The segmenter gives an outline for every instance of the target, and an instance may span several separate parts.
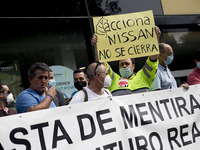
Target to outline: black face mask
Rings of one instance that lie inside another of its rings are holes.
[[[86,81],[78,81],[74,83],[75,88],[79,91],[83,89],[83,87],[86,87]]]

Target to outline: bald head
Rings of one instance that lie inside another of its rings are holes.
[[[87,75],[89,79],[89,80],[93,80],[94,76],[98,73],[100,73],[104,72],[105,67],[102,63],[98,62],[93,62],[95,63],[90,64],[87,69]]]
[[[166,62],[165,61],[169,60],[168,59],[168,56],[172,56],[173,58],[173,53],[174,55],[172,47],[168,44],[164,43],[160,43],[159,46],[159,52],[160,50],[159,59],[159,64],[163,66],[164,67],[169,64],[164,63]],[[170,63],[171,63],[170,61],[169,65]]]
[[[168,53],[173,54],[173,50],[171,46],[168,44],[164,43],[160,43],[159,45],[159,49],[161,53]]]

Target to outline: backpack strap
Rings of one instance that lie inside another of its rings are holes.
[[[84,102],[87,102],[88,100],[88,96],[87,92],[84,88],[81,90],[84,94]]]
[[[110,100],[112,100],[112,96],[104,87],[103,90],[104,91],[110,96]]]
[[[107,93],[109,95],[110,95],[107,90],[106,91],[103,87],[103,91]]]

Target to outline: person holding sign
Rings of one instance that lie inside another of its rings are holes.
[[[105,66],[101,63],[99,62],[95,62],[91,64],[90,64],[87,69],[87,75],[89,80],[89,84],[88,87],[83,87],[83,90],[78,91],[73,97],[69,104],[79,103],[80,102],[84,102],[88,101],[101,99],[104,98],[108,98],[112,97],[110,91],[103,87],[107,87],[110,86],[112,81],[107,71]]]
[[[135,65],[129,57],[129,59],[125,59],[119,60],[119,69],[120,75],[119,75],[112,70],[108,63],[105,63],[108,73],[112,80],[112,83],[110,87],[108,87],[108,88],[114,97],[115,96],[130,94],[142,92],[150,91],[150,87],[152,82],[155,77],[158,66],[158,59],[157,61],[158,55],[151,55],[153,56],[149,56],[145,64],[142,69],[138,71],[136,75],[135,76],[134,71]],[[95,49],[96,57],[97,60],[97,36],[98,35],[94,34],[92,39],[92,43]],[[160,30],[156,25],[155,29],[157,37],[157,39],[159,39],[161,34]]]
[[[172,63],[174,57],[173,57],[174,55],[172,47],[168,44],[164,43],[160,43],[159,46],[160,53],[159,56],[159,61],[158,70],[156,76],[156,77],[151,86],[151,89],[152,91],[157,90],[168,89],[177,88],[177,84],[175,79],[172,75],[168,67],[168,65]],[[189,85],[187,84],[181,84],[180,87],[184,87],[185,89],[189,89]]]
[[[37,62],[32,65],[28,72],[28,77],[30,84],[29,88],[21,92],[18,96],[16,101],[16,105],[17,113],[22,113],[27,112],[34,111],[56,107],[55,102],[54,104],[53,100],[56,95],[55,87],[53,86],[52,86],[48,89],[47,87],[50,74],[50,70],[48,65],[44,63]]]

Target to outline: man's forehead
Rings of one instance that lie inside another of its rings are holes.
[[[80,73],[75,73],[74,76],[74,78],[82,77],[86,77],[85,76],[83,72],[78,72]]]
[[[166,52],[169,53],[173,53],[173,50],[171,46],[167,45],[166,48]]]
[[[131,59],[122,59],[124,60],[119,60],[119,63],[124,63],[128,62],[131,63]]]
[[[44,74],[48,75],[48,71],[44,71],[39,69],[37,70],[36,71],[36,75],[40,75]]]

